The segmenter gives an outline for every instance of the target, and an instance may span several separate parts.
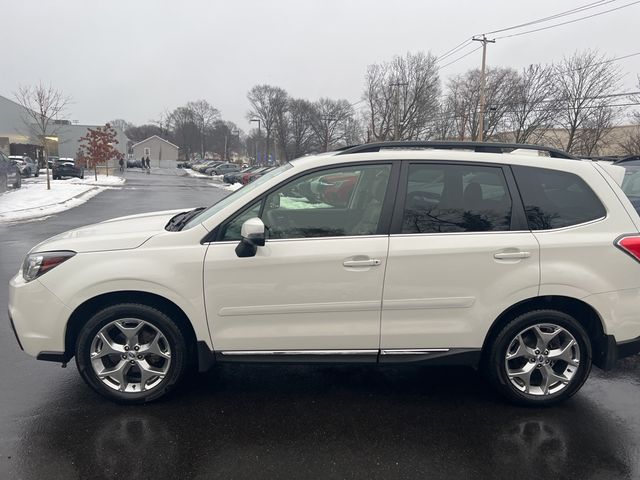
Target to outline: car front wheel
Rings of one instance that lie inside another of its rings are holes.
[[[138,304],[120,304],[108,307],[94,315],[81,330],[76,343],[76,362],[79,372],[88,385],[102,395],[117,402],[135,404],[156,400],[173,389],[186,372],[188,361],[187,348],[183,334],[179,328],[170,318],[160,311],[150,306]]]
[[[518,316],[502,328],[490,347],[485,367],[489,380],[496,389],[510,400],[521,405],[534,406],[546,406],[565,400],[577,392],[585,382],[590,372],[592,360],[591,343],[585,330],[575,318],[563,312],[552,310],[536,310]]]

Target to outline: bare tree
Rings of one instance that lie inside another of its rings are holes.
[[[135,125],[123,119],[116,119],[109,122],[108,122],[113,128],[121,130],[122,132],[126,132],[129,129],[135,126]]]
[[[204,158],[205,154],[206,136],[208,130],[214,126],[214,124],[220,117],[219,111],[205,100],[196,100],[198,101],[188,102],[186,106],[192,113],[193,119],[200,133],[200,149],[201,157]]]
[[[616,98],[612,96],[620,87],[621,71],[609,59],[595,51],[585,51],[564,59],[561,63],[555,66],[555,81],[559,88],[559,97],[562,103],[557,113],[557,121],[566,137],[560,146],[569,152],[591,155],[596,150],[604,135],[614,124],[620,113],[619,109],[613,107]]]
[[[370,133],[375,140],[404,139],[417,139],[427,137],[429,125],[438,111],[440,90],[440,84],[436,59],[432,54],[420,52],[416,54],[407,53],[404,57],[396,56],[392,61],[368,66],[366,77],[366,89],[363,96],[368,106],[368,120]]]
[[[248,92],[247,97],[251,105],[251,109],[248,115],[249,120],[255,118],[260,120],[261,126],[264,130],[266,135],[265,155],[267,160],[269,159],[270,147],[270,142],[276,126],[277,119],[282,116],[287,107],[288,94],[282,88],[268,85],[256,85]]]
[[[474,69],[451,79],[448,86],[448,94],[449,109],[453,110],[455,118],[454,125],[459,140],[464,140],[467,136],[475,141],[479,136],[480,73],[479,69]],[[517,72],[510,68],[489,68],[486,73],[486,107],[484,123],[484,139],[490,139],[504,123],[505,115],[513,109],[516,96],[516,88],[519,77]]]
[[[347,100],[335,100],[327,98],[322,98],[313,104],[313,112],[311,117],[313,130],[321,151],[326,152],[344,142],[347,137],[349,122],[353,120],[354,114],[353,108]]]
[[[170,116],[171,126],[176,140],[182,152],[184,151],[185,159],[190,159],[193,152],[200,142],[200,132],[194,116],[193,112],[190,108],[183,106],[175,109]]]
[[[48,164],[48,156],[47,137],[56,136],[59,125],[54,121],[62,116],[70,102],[70,98],[64,95],[60,91],[55,89],[50,85],[46,86],[40,82],[39,84],[30,86],[20,86],[17,92],[14,94],[17,102],[22,108],[23,121],[28,130],[37,138],[44,151],[44,161],[46,168],[47,189],[50,189],[50,172]]]
[[[512,107],[505,115],[505,127],[512,136],[512,140],[517,143],[538,143],[554,124],[559,104],[558,97],[558,91],[554,77],[554,70],[552,66],[544,66],[537,64],[523,69],[516,81],[514,87]]]

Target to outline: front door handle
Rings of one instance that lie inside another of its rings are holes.
[[[364,260],[346,260],[343,262],[343,266],[348,267],[364,267],[377,266],[381,265],[381,260],[377,259],[368,259]]]
[[[520,259],[529,258],[531,255],[531,253],[526,251],[519,251],[515,252],[503,252],[495,253],[494,256],[495,259],[503,260],[508,259]]]

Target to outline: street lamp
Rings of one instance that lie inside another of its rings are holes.
[[[255,145],[255,158],[256,164],[258,161],[258,142],[261,137],[261,131],[260,127],[261,123],[260,119],[256,118],[252,118],[251,120],[250,118],[250,122],[257,122],[258,124],[258,140],[256,140]]]

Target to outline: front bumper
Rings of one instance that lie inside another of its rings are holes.
[[[19,273],[10,281],[9,298],[9,318],[21,348],[31,356],[38,357],[41,353],[65,351],[65,332],[67,323],[72,311],[67,307],[37,279],[27,283]]]

